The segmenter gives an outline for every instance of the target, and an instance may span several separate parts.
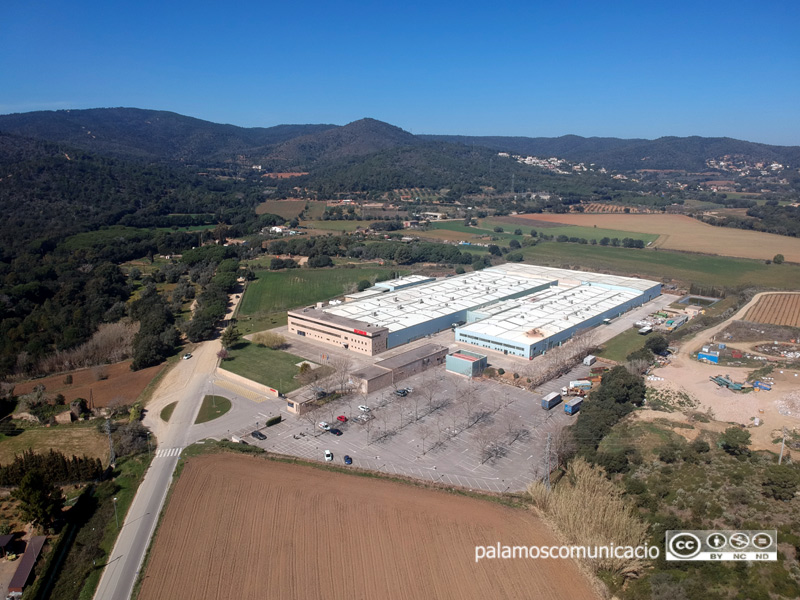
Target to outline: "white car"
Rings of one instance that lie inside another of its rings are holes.
[[[407,387],[405,388],[406,390],[409,394],[413,392],[415,390],[411,387]]]
[[[326,450],[324,451],[325,461],[328,462],[329,462],[333,460],[333,455],[331,451],[330,450]]]
[[[359,405],[358,408],[361,411],[366,413],[370,412],[370,408],[368,406],[364,405]]]
[[[323,430],[328,431],[330,430],[330,427],[328,423],[323,421],[323,422],[318,423],[318,427]]]
[[[183,361],[184,360],[187,360],[191,358],[192,356],[192,354],[191,353],[187,353],[182,356]]]

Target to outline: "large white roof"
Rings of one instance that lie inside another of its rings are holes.
[[[529,345],[573,327],[641,295],[640,290],[628,289],[610,289],[599,284],[595,285],[577,283],[570,286],[560,286],[519,298],[500,302],[480,310],[487,317],[473,323],[459,328],[459,333],[481,337],[488,336],[499,338],[524,345]]]
[[[366,298],[323,309],[327,313],[384,327],[393,332],[459,311],[472,309],[517,294],[521,294],[554,281],[529,276],[523,272],[509,274],[500,267],[496,267],[413,286],[370,298]]]
[[[655,286],[657,282],[632,278],[514,263],[499,266],[421,284],[323,309],[328,314],[364,322],[396,331],[464,310],[482,309],[479,312],[493,315],[489,323],[495,323],[494,336],[509,338],[514,329],[535,328],[526,324],[534,321],[553,332],[574,325],[576,305],[582,306],[585,315],[581,322],[592,315],[587,312],[594,310],[596,314],[639,295],[643,291]],[[525,299],[501,301],[512,296],[521,296],[543,286],[557,283],[558,287],[539,292]],[[464,331],[482,325],[482,321],[460,329]],[[550,294],[547,300],[535,301],[544,294]],[[579,291],[579,296],[563,296]],[[514,317],[512,310],[520,313]]]

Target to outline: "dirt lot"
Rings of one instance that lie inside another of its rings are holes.
[[[304,599],[392,599],[489,598],[585,599],[598,598],[575,564],[567,560],[543,561],[520,559],[474,561],[476,544],[540,545],[557,543],[543,523],[525,510],[507,508],[493,503],[383,480],[349,475],[239,455],[223,454],[190,458],[173,491],[151,553],[139,600],[300,598]]]
[[[691,358],[691,354],[709,341],[719,338],[720,334],[746,314],[764,298],[768,298],[771,293],[762,293],[757,295],[728,321],[704,331],[692,338],[684,341],[679,350],[668,366],[658,369],[653,373],[664,380],[658,381],[647,381],[648,385],[657,388],[664,388],[677,392],[684,392],[699,403],[697,410],[704,412],[710,411],[715,421],[726,423],[736,423],[747,426],[757,417],[764,421],[762,426],[748,428],[752,438],[751,448],[758,450],[779,450],[773,441],[785,425],[787,429],[800,431],[800,413],[786,414],[786,401],[800,390],[800,372],[788,369],[783,370],[777,369],[770,375],[774,378],[772,390],[746,393],[738,393],[718,386],[709,380],[709,376],[728,375],[735,381],[744,382],[752,369],[701,363]],[[694,423],[697,427],[716,431],[720,430],[718,423],[713,422],[709,424]]]
[[[44,384],[48,394],[62,394],[68,403],[77,398],[89,399],[91,391],[95,407],[103,407],[114,401],[123,404],[132,404],[154,377],[159,373],[163,366],[157,366],[135,372],[130,370],[131,360],[115,364],[72,371],[73,383],[69,385],[64,384],[65,374],[22,382],[15,385],[15,395],[22,395],[32,392],[35,385]],[[105,374],[107,379],[100,379]]]
[[[745,319],[753,322],[795,327],[800,327],[800,293],[782,293],[762,296],[756,304],[751,307],[745,315]]]
[[[652,246],[668,249],[736,257],[770,260],[777,254],[783,254],[786,260],[792,262],[800,262],[800,239],[764,233],[708,225],[684,215],[658,214],[530,214],[513,217],[515,223],[524,223],[529,220],[602,228],[661,235]]]

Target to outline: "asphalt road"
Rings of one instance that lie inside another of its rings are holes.
[[[198,439],[191,431],[203,398],[210,390],[217,361],[216,355],[222,345],[217,339],[199,344],[192,352],[192,358],[178,362],[161,382],[147,408],[144,423],[153,433],[157,440],[154,458],[144,477],[125,518],[118,538],[94,595],[94,600],[128,600],[131,594],[168,491],[182,449]],[[171,402],[178,402],[168,424],[160,420],[160,411]],[[236,305],[236,297],[228,311],[230,316]]]
[[[94,596],[94,600],[129,600],[168,491],[182,449],[188,445],[206,437],[227,437],[234,432],[245,432],[258,421],[283,411],[277,403],[234,402],[231,411],[219,419],[200,425],[193,425],[203,397],[209,393],[218,393],[230,397],[230,393],[215,387],[215,369],[221,342],[214,340],[199,345],[193,352],[193,358],[178,363],[165,377],[147,408],[144,423],[158,439],[156,454],[128,511],[116,543]],[[674,300],[674,297],[662,296],[645,306],[629,313],[609,326],[599,328],[602,341],[630,327],[630,322]],[[159,418],[161,409],[172,402],[178,402],[168,424]],[[481,489],[480,481],[476,480],[465,484],[459,480],[453,484]],[[291,430],[304,428],[301,421],[290,425]],[[376,463],[361,466],[385,471]],[[425,478],[413,471],[403,474]],[[295,448],[293,454],[304,455]]]

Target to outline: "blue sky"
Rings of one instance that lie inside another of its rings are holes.
[[[209,120],[245,126],[270,126],[283,123],[346,123],[366,116],[382,120],[416,133],[481,135],[657,137],[665,135],[727,136],[773,144],[800,145],[800,3],[795,1],[755,2],[540,2],[404,1],[379,6],[362,2],[205,2],[163,1],[116,2],[38,0],[9,3],[0,22],[0,113],[66,108],[125,106],[168,110]]]

